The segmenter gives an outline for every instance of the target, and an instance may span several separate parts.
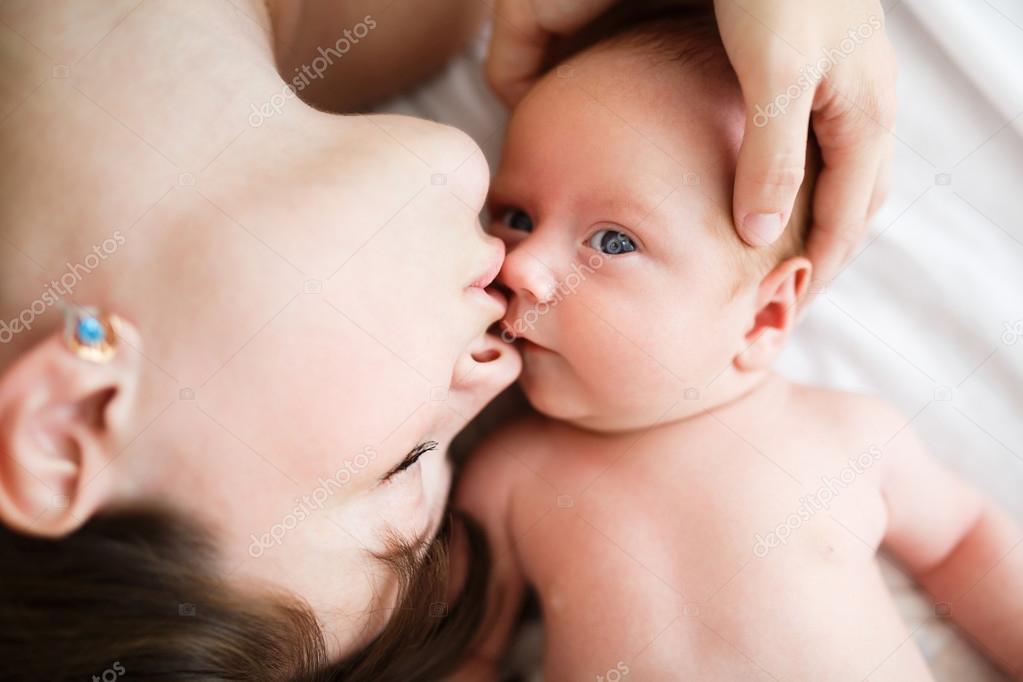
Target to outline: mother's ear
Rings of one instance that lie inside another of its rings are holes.
[[[783,348],[786,341],[798,319],[800,306],[807,291],[813,267],[809,260],[803,257],[793,257],[784,261],[765,276],[758,288],[755,297],[755,310],[753,322],[743,339],[744,348],[734,357],[733,364],[740,371],[755,371],[769,368]]]
[[[112,358],[103,363],[84,360],[70,350],[60,333],[51,334],[20,356],[0,376],[0,522],[20,532],[57,538],[76,529],[109,500],[113,491],[110,476],[96,477],[117,454],[116,449],[127,429],[139,373],[137,335],[128,323],[118,321],[118,346]]]

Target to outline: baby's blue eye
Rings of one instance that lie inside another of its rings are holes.
[[[520,209],[509,209],[503,212],[501,220],[503,224],[512,229],[527,232],[531,232],[533,228],[533,222],[529,215]]]
[[[587,242],[590,247],[609,255],[617,255],[623,253],[635,251],[636,247],[631,238],[620,231],[605,229],[596,232]]]

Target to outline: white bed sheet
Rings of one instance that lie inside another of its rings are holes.
[[[904,410],[933,453],[1023,519],[1023,183],[1023,2],[1019,0],[889,0],[885,5],[889,34],[899,58],[900,76],[895,168],[890,196],[871,226],[870,235],[858,254],[813,305],[779,363],[779,370],[795,380],[881,395]],[[481,43],[432,83],[381,108],[388,111],[426,117],[460,127],[475,137],[495,169],[504,130],[505,111],[487,92],[480,74]],[[891,566],[884,569],[902,613],[939,680],[1002,680],[950,627],[936,618],[928,602]]]

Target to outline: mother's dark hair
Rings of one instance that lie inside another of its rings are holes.
[[[485,538],[467,517],[448,517],[437,537],[425,547],[399,546],[383,560],[398,574],[401,584],[397,605],[384,630],[364,650],[342,662],[328,662],[322,632],[310,608],[292,596],[240,588],[218,574],[215,548],[203,529],[167,510],[116,511],[94,518],[66,538],[48,539],[20,535],[0,525],[0,653],[4,667],[0,679],[13,681],[112,680],[123,675],[138,679],[189,680],[401,681],[436,680],[453,671],[480,630],[489,564]],[[465,538],[467,575],[457,599],[449,604],[448,579],[451,542],[456,527]]]

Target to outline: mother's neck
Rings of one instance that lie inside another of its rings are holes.
[[[53,86],[63,85],[85,97],[146,140],[176,163],[193,163],[203,159],[196,147],[216,143],[216,122],[244,121],[249,113],[249,101],[257,102],[284,87],[275,67],[270,17],[263,0],[227,0],[218,2],[142,2],[133,7],[128,3],[32,3],[17,12],[0,12],[0,16],[18,37],[11,40],[13,56],[20,69],[4,69],[0,75],[0,90],[19,94],[24,104]],[[159,135],[151,133],[162,128],[171,133],[187,130],[187,138],[161,149]],[[4,129],[0,134],[20,134],[27,122],[11,118],[16,130]],[[186,126],[189,120],[203,125]],[[185,152],[187,147],[195,151],[191,156]]]
[[[5,61],[18,67],[0,70],[0,153],[12,167],[0,187],[0,318],[17,315],[26,302],[39,298],[68,268],[81,266],[97,246],[121,233],[133,244],[147,241],[133,238],[131,230],[156,208],[174,203],[170,190],[201,184],[216,160],[244,133],[253,131],[249,121],[252,109],[283,91],[284,85],[275,68],[269,15],[261,0],[162,2],[18,3],[17,11],[0,6],[0,18],[9,30],[4,41]],[[115,260],[110,258],[77,285],[76,297],[93,296],[107,270],[128,266],[140,249],[120,249]],[[292,98],[285,113],[299,114],[308,107]],[[0,364],[16,350],[12,343],[0,348]],[[16,340],[26,342],[41,324]]]

